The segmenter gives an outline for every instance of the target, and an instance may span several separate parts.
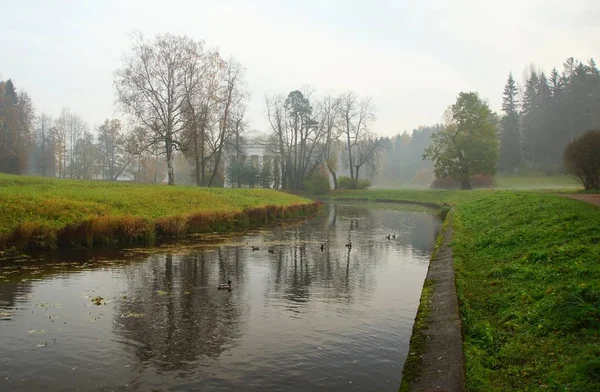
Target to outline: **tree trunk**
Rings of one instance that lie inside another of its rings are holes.
[[[198,138],[197,129],[194,124],[193,136],[194,148],[194,173],[196,186],[201,186],[201,162],[200,164],[201,158],[199,152],[198,142]]]
[[[334,185],[334,190],[336,190],[338,189],[337,176],[336,172],[331,168],[330,168],[328,164],[327,167],[329,171],[332,176]]]
[[[175,185],[174,175],[173,162],[173,154],[172,156],[173,148],[172,144],[170,141],[166,141],[165,145],[166,155],[166,159],[168,171],[168,185]],[[157,168],[158,170],[158,165]]]
[[[346,131],[347,139],[348,153],[349,167],[351,179],[354,179],[354,169],[352,157],[351,145],[350,132],[350,128],[349,121],[346,114]]]
[[[466,178],[462,178],[461,181],[461,190],[470,190],[472,189],[469,178],[468,177]]]

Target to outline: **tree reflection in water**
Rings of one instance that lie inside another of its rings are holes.
[[[153,256],[139,269],[129,271],[127,278],[129,296],[120,303],[115,322],[115,331],[130,342],[133,349],[142,362],[150,361],[158,368],[164,370],[183,369],[197,366],[197,362],[207,358],[216,358],[232,344],[232,339],[240,335],[241,311],[240,290],[225,292],[216,290],[218,283],[228,279],[233,281],[234,288],[240,284],[244,277],[243,266],[240,259],[240,250],[236,248],[221,248],[214,252],[198,252],[184,256],[174,256],[169,254],[161,256]]]
[[[349,327],[353,319],[362,320],[367,326],[372,305],[385,310],[389,300],[381,294],[381,272],[394,263],[409,263],[414,252],[429,252],[433,246],[439,222],[426,214],[400,214],[365,206],[328,205],[322,216],[299,225],[276,228],[266,233],[250,234],[234,238],[231,243],[182,255],[154,255],[136,268],[127,269],[124,273],[127,297],[118,303],[114,321],[115,330],[144,366],[155,367],[157,371],[184,371],[204,378],[221,366],[244,363],[244,369],[251,374],[255,359],[268,354],[274,363],[281,360],[312,334],[336,325]],[[217,291],[217,285],[232,279],[233,291]],[[427,258],[416,258],[414,262],[422,268]],[[383,292],[394,292],[389,280]],[[235,360],[223,354],[235,351]],[[256,245],[262,250],[253,252],[249,245]],[[387,240],[387,234],[397,234],[394,240]],[[350,250],[344,245],[350,241],[354,244]],[[307,328],[305,322],[315,323]],[[386,317],[385,312],[376,317]],[[419,286],[421,282],[410,283]]]

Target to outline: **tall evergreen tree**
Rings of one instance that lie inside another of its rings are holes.
[[[554,142],[551,137],[550,126],[551,128],[551,93],[547,78],[543,72],[539,76],[538,84],[536,89],[537,101],[538,104],[537,109],[536,123],[537,135],[537,145],[536,149],[537,153],[537,160],[539,164],[548,165],[552,165],[553,163],[551,153],[551,148]]]
[[[538,111],[538,101],[537,92],[539,81],[538,74],[534,71],[532,71],[526,82],[523,97],[522,109],[523,125],[523,151],[525,159],[533,166],[535,166],[538,140],[538,123],[537,119]]]
[[[562,158],[564,148],[568,142],[569,138],[569,112],[567,95],[565,90],[566,86],[565,80],[559,73],[556,68],[553,68],[550,74],[549,81],[549,86],[551,99],[550,104],[550,111],[548,114],[548,136],[551,141],[549,152],[551,159],[554,164],[560,165]]]
[[[5,82],[0,82],[0,172],[15,174],[23,174],[27,171],[30,151],[33,120],[34,117],[32,104],[27,93],[23,91],[18,92],[10,79]]]
[[[502,108],[504,115],[501,120],[501,140],[499,161],[500,170],[504,172],[512,173],[514,169],[519,166],[521,157],[521,152],[519,126],[519,119],[517,95],[517,88],[511,72],[504,89]]]

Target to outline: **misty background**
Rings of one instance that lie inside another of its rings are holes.
[[[600,43],[600,8],[594,0],[567,3],[556,1],[512,1],[488,4],[472,1],[414,3],[399,1],[375,1],[370,3],[265,1],[247,2],[174,1],[169,3],[146,1],[87,3],[72,1],[52,1],[4,4],[0,41],[3,48],[0,81],[10,79],[16,91],[26,92],[30,101],[31,143],[27,148],[28,159],[17,172],[78,178],[108,178],[108,162],[78,162],[89,169],[74,168],[77,138],[64,142],[63,169],[57,170],[57,157],[40,157],[40,128],[53,129],[57,122],[77,124],[77,134],[88,132],[88,151],[80,154],[87,156],[99,150],[101,128],[107,121],[120,120],[123,134],[129,133],[126,116],[119,108],[115,91],[115,72],[122,67],[137,31],[150,39],[163,32],[204,41],[206,50],[217,51],[224,60],[233,59],[243,67],[244,123],[246,138],[268,138],[273,132],[267,111],[266,99],[311,87],[313,107],[321,97],[351,92],[359,98],[370,98],[374,116],[368,130],[379,146],[371,170],[363,170],[361,177],[371,179],[376,184],[394,186],[428,186],[433,176],[430,163],[422,159],[423,150],[429,145],[429,136],[443,127],[445,110],[461,91],[476,91],[497,116],[499,140],[506,132],[502,133],[503,93],[510,72],[514,77],[518,119],[518,152],[500,149],[499,171],[504,172],[532,170],[560,172],[563,148],[569,140],[598,125],[598,69],[592,60]],[[193,183],[189,159],[177,156],[178,182]],[[143,180],[161,180],[166,174],[161,160],[154,153],[156,165]],[[349,175],[350,169],[343,164],[343,146],[339,154],[338,175]],[[226,176],[230,165],[221,163],[220,174]],[[124,170],[122,175],[132,180],[138,177]],[[48,171],[45,161],[55,169]]]

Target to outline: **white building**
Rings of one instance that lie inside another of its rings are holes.
[[[271,166],[271,173],[273,172],[272,157],[265,147],[265,144],[262,140],[266,139],[265,135],[259,131],[253,130],[248,133],[245,137],[246,142],[242,145],[240,157],[243,162],[252,166],[260,171],[261,171],[266,163]],[[231,165],[237,159],[237,154],[231,153],[226,153],[223,163],[224,172],[225,176],[224,187],[229,188],[238,187],[235,179],[230,178],[229,169]],[[271,187],[274,185],[273,177],[272,174],[268,186]],[[247,184],[241,186],[244,187],[248,187]],[[262,184],[257,185],[261,186]]]

